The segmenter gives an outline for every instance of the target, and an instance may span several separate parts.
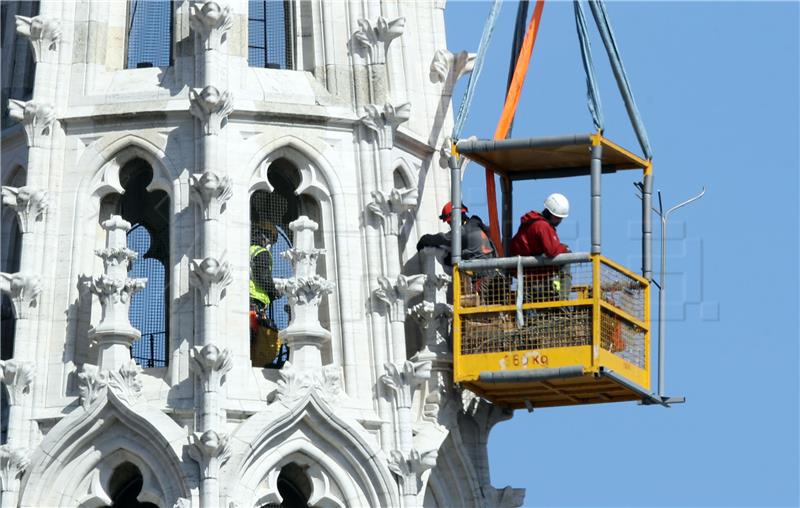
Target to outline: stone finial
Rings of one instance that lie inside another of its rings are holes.
[[[205,392],[218,391],[221,386],[223,377],[231,370],[233,362],[229,349],[219,349],[215,344],[208,344],[202,347],[197,346],[189,350],[190,358],[190,366],[196,375],[201,379]]]
[[[278,334],[280,338],[296,343],[298,347],[294,350],[290,348],[290,359],[299,359],[298,352],[307,346],[318,350],[314,353],[306,358],[313,363],[302,367],[319,366],[319,351],[323,342],[330,338],[330,332],[323,328],[319,320],[319,307],[322,297],[332,292],[336,285],[316,273],[317,269],[316,265],[318,256],[324,254],[324,250],[314,248],[314,232],[318,228],[317,224],[306,216],[302,216],[288,225],[294,233],[294,248],[283,255],[292,262],[295,276],[287,279],[275,279],[276,288],[287,297],[291,312],[289,326]]]
[[[37,306],[38,298],[42,290],[41,278],[38,274],[18,273],[11,274],[0,272],[0,288],[10,296],[14,310],[17,319],[29,319],[31,309]]]
[[[422,293],[425,275],[413,275],[409,276],[400,274],[398,278],[394,281],[382,276],[378,278],[378,282],[379,288],[375,290],[375,297],[382,302],[388,307],[391,321],[404,321],[406,314],[406,304],[412,298]]]
[[[220,176],[216,173],[212,171],[207,171],[198,176],[193,176],[190,182],[193,194],[198,198],[202,208],[205,220],[217,220],[221,213],[225,204],[232,195],[232,182],[229,176]]]
[[[96,255],[103,259],[105,273],[94,277],[88,284],[89,290],[99,298],[102,308],[101,320],[90,332],[90,339],[98,341],[100,347],[98,351],[99,356],[97,364],[103,369],[116,370],[127,364],[130,357],[129,350],[131,343],[142,335],[129,322],[129,308],[133,294],[145,287],[147,278],[127,278],[129,263],[135,258],[135,254],[127,248],[126,234],[132,226],[119,215],[115,215],[101,224],[106,231],[106,248],[96,250]]]
[[[24,472],[30,465],[30,450],[23,448],[16,447],[6,444],[0,447],[0,485],[2,489],[3,496],[9,495],[13,492],[17,492],[18,483]]]
[[[197,288],[203,296],[205,306],[218,306],[223,292],[232,283],[232,277],[229,263],[226,261],[221,261],[211,257],[207,257],[203,259],[195,259],[190,261],[190,284]]]
[[[132,359],[125,362],[116,369],[108,372],[108,386],[118,399],[132,406],[138,400],[142,393],[143,387],[141,376],[142,368]]]
[[[14,359],[8,359],[10,360],[0,361],[0,382],[6,386],[9,397],[9,403],[13,406],[21,404],[22,397],[29,393],[35,377],[35,367],[33,363]]]
[[[61,21],[57,19],[38,16],[32,18],[19,15],[15,15],[17,34],[28,38],[32,46],[36,63],[47,62],[52,60],[51,55],[57,55],[57,43],[61,40],[62,34]]]
[[[220,48],[227,32],[231,29],[233,20],[230,7],[226,5],[222,6],[218,2],[211,0],[203,2],[201,6],[193,3],[190,7],[190,24],[203,43],[206,50],[216,50]]]
[[[376,105],[370,104],[364,106],[364,113],[360,119],[363,126],[374,133],[377,144],[380,149],[391,149],[394,145],[394,137],[397,126],[409,120],[411,108],[410,103],[405,103],[396,107],[390,103],[386,103],[382,108]]]
[[[445,83],[445,91],[448,95],[452,93],[452,88],[458,79],[473,71],[477,54],[464,51],[454,54],[445,49],[439,49],[434,54],[430,67],[430,72],[429,77],[432,83]]]
[[[414,391],[418,385],[430,378],[431,372],[431,361],[414,362],[407,360],[399,367],[391,363],[383,364],[387,374],[380,376],[380,381],[390,389],[394,396],[394,399],[398,408],[411,408]]]
[[[396,38],[402,35],[404,30],[406,19],[401,17],[389,20],[379,15],[374,26],[368,19],[359,19],[357,22],[359,26],[359,30],[355,31],[353,35],[354,40],[366,49],[371,63],[380,64],[385,62],[386,56],[390,43]]]
[[[189,89],[190,109],[191,114],[199,119],[203,127],[205,135],[216,135],[220,133],[222,127],[222,123],[229,115],[233,110],[233,98],[231,93],[227,91],[221,92],[215,87],[209,85],[202,89],[199,93],[193,89]]]
[[[78,373],[78,387],[82,407],[87,408],[93,403],[106,388],[108,384],[108,373],[99,369],[96,365],[84,364],[81,372]]]
[[[37,222],[42,222],[50,204],[49,196],[46,190],[28,186],[23,186],[18,188],[7,186],[2,186],[2,203],[15,211],[19,222],[20,230],[23,234],[32,232],[34,227]]]
[[[390,456],[388,460],[388,468],[400,479],[401,487],[402,495],[417,495],[421,487],[421,475],[426,471],[434,467],[438,457],[438,452],[434,449],[422,452],[412,448],[409,453],[405,454],[399,450],[394,450],[390,452]]]
[[[395,236],[399,234],[404,218],[409,213],[417,207],[418,192],[416,188],[394,188],[387,193],[380,191],[372,191],[373,201],[367,205],[367,209],[381,219],[382,223],[387,234]]]
[[[217,478],[221,467],[231,457],[231,450],[228,435],[220,434],[212,430],[208,430],[200,434],[191,434],[189,438],[189,443],[188,452],[190,457],[199,464],[202,477],[202,479]]]
[[[343,395],[343,385],[341,368],[331,364],[320,368],[300,368],[287,361],[279,372],[281,378],[278,382],[277,400],[288,407],[292,406],[313,389],[329,404],[335,404]]]
[[[9,111],[10,117],[22,123],[24,127],[27,139],[27,143],[29,147],[38,147],[43,146],[43,141],[51,136],[53,124],[56,122],[56,113],[54,108],[51,104],[41,103],[33,101],[25,101],[14,99],[9,99]]]

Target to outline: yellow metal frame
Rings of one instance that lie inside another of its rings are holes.
[[[522,310],[569,306],[574,307],[592,307],[592,338],[591,345],[550,348],[537,350],[511,351],[462,355],[461,351],[462,341],[461,326],[462,316],[477,314],[491,314],[516,312],[516,305],[491,305],[463,307],[461,303],[461,273],[457,265],[453,271],[453,322],[454,382],[463,383],[475,391],[486,395],[485,385],[478,383],[481,372],[509,371],[582,365],[584,376],[593,377],[598,375],[602,369],[612,371],[646,390],[650,390],[650,282],[637,274],[601,255],[591,255],[592,279],[591,287],[578,287],[579,300],[527,303],[522,306]],[[621,320],[644,331],[644,356],[642,368],[601,347],[601,317],[603,311],[611,313]],[[635,317],[602,299],[601,268],[604,264],[640,283],[644,289],[643,320]],[[612,400],[635,400],[631,397]],[[546,386],[553,389],[552,385],[545,382]]]

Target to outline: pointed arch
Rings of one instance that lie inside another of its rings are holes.
[[[232,436],[233,455],[237,460],[231,460],[222,471],[220,484],[227,499],[243,506],[252,506],[260,502],[274,502],[278,501],[277,478],[282,468],[292,462],[304,468],[313,486],[309,504],[329,506],[393,506],[399,503],[397,487],[387,467],[385,458],[376,444],[366,437],[364,429],[355,421],[337,414],[313,390],[289,412],[276,412],[285,406],[275,402],[273,409],[256,414],[245,422]]]
[[[115,468],[127,462],[137,467],[145,480],[138,500],[164,506],[173,506],[179,498],[191,498],[190,487],[198,482],[197,472],[179,458],[187,438],[186,431],[160,411],[142,403],[130,407],[110,391],[106,391],[88,408],[79,407],[54,426],[34,453],[30,465],[22,479],[20,507],[53,506],[100,506],[109,504],[108,482]]]
[[[414,169],[414,166],[403,157],[399,157],[393,161],[392,166],[394,173],[402,178],[405,188],[416,188],[418,185],[418,171]]]

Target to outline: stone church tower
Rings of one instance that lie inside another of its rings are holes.
[[[2,339],[3,429],[0,470],[3,507],[85,506],[234,507],[271,506],[519,506],[524,491],[490,486],[486,445],[491,427],[511,414],[452,385],[449,345],[449,277],[437,249],[415,250],[418,237],[444,227],[436,218],[450,191],[441,153],[452,124],[450,96],[455,81],[471,69],[472,56],[446,50],[443,0],[130,1],[42,0],[35,2],[2,2]],[[264,352],[251,341],[251,237],[270,223],[272,274],[278,293],[269,304],[269,325],[284,346],[278,359],[255,357]]]

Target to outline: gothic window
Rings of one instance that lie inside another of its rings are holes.
[[[129,0],[128,7],[126,30],[127,39],[126,50],[126,63],[125,68],[129,69],[149,67],[166,67],[172,65],[172,31],[174,8],[173,3],[169,0]]]
[[[133,343],[131,357],[142,367],[165,367],[168,363],[169,299],[169,232],[170,200],[164,191],[146,191],[153,175],[150,165],[141,159],[133,159],[120,170],[120,182],[125,190],[123,195],[112,195],[105,199],[101,220],[105,220],[112,214],[119,214],[132,225],[127,237],[128,248],[139,254],[128,273],[131,278],[147,278],[146,288],[134,294],[130,304],[129,317],[131,324],[141,332],[141,338]]]
[[[302,467],[293,462],[283,467],[280,472],[277,481],[277,488],[282,500],[281,504],[275,503],[270,503],[262,506],[261,508],[308,508],[308,502],[313,491],[313,486]]]
[[[293,25],[292,20],[293,2],[288,0],[281,1],[271,0],[262,0],[256,1],[250,0],[248,4],[248,62],[251,67],[256,67],[276,69],[293,69]]]
[[[136,499],[142,490],[144,482],[143,477],[140,471],[135,465],[129,462],[125,462],[115,468],[109,480],[108,491],[112,500],[111,508],[157,508],[153,503],[142,503]]]
[[[2,214],[2,228],[0,232],[3,247],[0,251],[0,271],[6,273],[14,273],[19,272],[22,237],[16,213],[10,207],[3,207]],[[16,322],[13,308],[10,298],[4,292],[0,302],[0,360],[5,360],[13,357],[15,326]],[[18,188],[24,186],[26,181],[26,173],[22,167],[17,166],[11,171],[7,180],[7,185]]]
[[[0,37],[0,43],[2,47],[2,58],[4,65],[2,76],[2,128],[10,126],[12,122],[9,116],[8,107],[8,99],[31,100],[34,82],[35,66],[32,47],[27,39],[16,32],[15,25],[15,14],[33,18],[39,14],[39,1],[33,2],[3,2],[0,6],[0,26],[2,30]]]

